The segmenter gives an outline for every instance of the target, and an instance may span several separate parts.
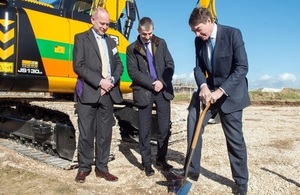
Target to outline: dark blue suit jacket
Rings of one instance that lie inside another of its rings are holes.
[[[78,76],[76,87],[76,94],[82,103],[97,103],[101,97],[100,92],[101,88],[99,87],[100,81],[102,78],[101,71],[102,73],[102,65],[100,53],[98,45],[92,29],[75,35],[74,39],[73,62],[73,67],[74,71]],[[120,59],[116,44],[116,43],[113,39],[106,35],[105,36],[106,41],[108,49],[111,68],[111,74],[114,78],[115,82],[114,84],[115,86],[109,93],[112,99],[115,103],[119,103],[123,101],[123,100],[119,85],[120,79],[123,72],[123,65]]]
[[[228,113],[240,110],[250,105],[250,100],[248,92],[248,85],[246,75],[248,71],[248,63],[246,51],[240,30],[235,28],[217,24],[217,34],[213,57],[213,71],[209,67],[207,46],[206,45],[206,41],[201,40],[198,36],[195,40],[196,56],[196,66],[194,69],[194,74],[196,82],[198,86],[198,92],[200,91],[200,87],[203,83],[207,83],[209,89],[213,91],[221,87],[225,91],[228,96],[224,95],[217,101],[217,104],[224,113]]]

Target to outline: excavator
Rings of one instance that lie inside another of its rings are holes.
[[[17,141],[17,146],[9,142],[0,141],[0,145],[16,149],[20,147],[20,151],[25,151],[26,155],[41,161],[46,162],[65,169],[71,169],[77,166],[77,145],[78,131],[75,127],[76,121],[71,121],[69,114],[62,111],[32,104],[33,101],[44,101],[46,98],[38,98],[33,94],[47,94],[53,102],[63,99],[72,102],[77,75],[73,72],[72,56],[74,41],[74,35],[91,27],[90,17],[95,7],[104,7],[110,14],[110,22],[107,34],[116,41],[120,57],[125,68],[121,78],[120,87],[123,94],[131,94],[131,82],[126,66],[126,47],[130,44],[129,38],[134,24],[139,18],[136,0],[54,0],[50,3],[46,0],[41,1],[35,0],[0,0],[0,122],[0,139],[8,139]],[[116,107],[114,114],[120,128],[121,135],[125,137],[138,134],[136,109],[129,99]],[[215,0],[201,0],[199,5],[210,8],[214,14]],[[153,130],[156,124],[154,112],[153,117]],[[26,149],[21,146],[25,145]]]
[[[62,111],[35,105],[31,102],[53,99],[52,103],[61,104],[58,100],[63,99],[73,101],[74,90],[77,77],[73,70],[72,61],[74,34],[85,31],[91,27],[90,16],[94,8],[100,6],[106,9],[110,14],[110,24],[107,32],[117,43],[119,54],[123,64],[126,65],[126,48],[129,44],[129,38],[132,27],[138,15],[135,1],[119,0],[55,0],[51,3],[34,0],[0,0],[0,7],[0,82],[0,131],[1,137],[17,141],[22,145],[29,146],[34,149],[38,149],[41,153],[27,149],[26,154],[39,160],[48,162],[66,169],[76,166],[77,159],[76,148],[78,131],[75,127],[76,121],[71,121],[68,113]],[[124,102],[123,108],[121,104],[115,111],[115,115],[122,130],[137,123],[134,121],[126,122],[123,116],[130,116],[129,120],[134,120],[135,109]],[[121,79],[120,87],[123,94],[131,92],[130,86],[131,82],[126,67]],[[30,94],[41,94],[48,93],[49,99],[32,96],[26,97]]]

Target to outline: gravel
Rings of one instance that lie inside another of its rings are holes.
[[[114,129],[111,151],[115,156],[115,160],[109,163],[110,172],[118,176],[120,181],[112,183],[96,177],[93,171],[84,184],[77,184],[74,179],[78,170],[64,170],[42,163],[21,155],[14,151],[0,146],[0,183],[1,189],[0,194],[94,194],[163,194],[175,194],[169,191],[171,183],[170,179],[174,179],[170,173],[160,171],[154,166],[156,172],[154,176],[146,177],[141,169],[139,152],[137,143],[122,142],[117,125]],[[248,163],[250,175],[248,194],[276,194],[280,195],[293,194],[300,194],[300,133],[299,129],[300,107],[276,105],[258,106],[252,105],[244,110],[244,134],[248,151]],[[231,194],[234,186],[229,165],[223,132],[220,124],[207,125],[205,130],[201,164],[202,170],[199,180],[193,183],[189,194]],[[176,102],[172,101],[172,135],[170,139],[169,152],[167,158],[169,163],[178,168],[182,167],[185,159],[186,145],[186,130],[187,102]],[[42,104],[59,109],[63,108],[65,112],[72,113],[73,103],[66,103],[62,106],[56,103],[45,102]],[[156,149],[155,142],[153,142],[152,153],[155,160]],[[76,116],[72,114],[72,121],[76,121]]]

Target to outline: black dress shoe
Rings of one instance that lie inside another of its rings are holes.
[[[183,177],[184,177],[185,170],[183,168],[175,169],[177,168],[173,168],[169,171],[172,173],[176,176]]]
[[[86,175],[87,177],[90,173],[90,170],[89,172],[79,171],[78,172],[75,178],[75,181],[79,183],[84,183],[85,181]]]
[[[247,194],[247,190],[248,188],[247,184],[240,184],[242,185],[238,185],[237,188],[236,192],[233,194],[238,195],[246,195]]]
[[[169,171],[172,173],[176,176],[183,177],[185,176],[185,169],[181,168],[183,169],[177,169],[173,168]],[[199,175],[200,174],[189,171],[188,175],[188,179],[189,178],[194,181],[197,181],[199,177]]]
[[[144,168],[146,176],[149,176],[147,177],[154,175],[155,171],[152,169],[151,165],[146,165]]]
[[[164,171],[168,171],[173,168],[173,166],[167,163],[165,160],[161,161],[157,160],[156,163],[156,165],[162,169]]]

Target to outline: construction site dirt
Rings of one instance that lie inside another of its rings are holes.
[[[12,149],[0,145],[0,194],[43,194],[47,195],[58,194],[82,194],[86,195],[109,194],[119,195],[124,194],[140,195],[157,194],[174,194],[171,190],[172,177],[169,172],[162,172],[154,165],[155,175],[147,177],[142,169],[140,156],[137,142],[128,142],[122,141],[119,129],[115,126],[113,132],[111,151],[115,159],[109,162],[109,171],[120,178],[117,182],[108,182],[95,176],[94,169],[83,184],[74,181],[78,169],[65,170],[34,160],[19,153]],[[247,146],[249,174],[248,194],[300,194],[300,188],[300,121],[300,103],[293,103],[255,103],[244,110],[243,121],[243,130]],[[203,146],[201,164],[201,174],[197,182],[193,182],[189,194],[232,194],[234,186],[228,159],[225,140],[221,124],[207,124],[203,137]],[[168,162],[176,168],[181,168],[184,164],[187,147],[186,134],[187,102],[180,102],[172,101],[172,134],[170,138],[169,151],[167,157]],[[155,165],[156,146],[154,141],[152,145],[152,154]],[[71,101],[70,105],[65,104],[63,109],[74,109]],[[3,144],[9,140],[0,139]],[[58,109],[62,109],[62,105],[56,105]]]

